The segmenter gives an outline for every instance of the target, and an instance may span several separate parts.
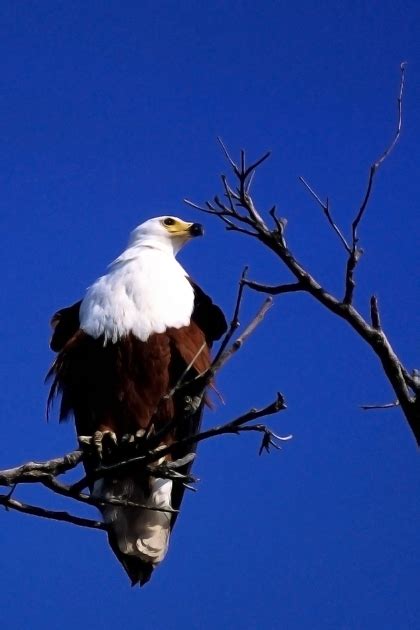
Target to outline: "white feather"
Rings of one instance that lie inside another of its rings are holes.
[[[93,495],[107,499],[116,497],[123,500],[128,500],[146,506],[145,509],[120,507],[110,505],[101,509],[105,522],[111,525],[115,535],[119,549],[124,554],[135,556],[156,565],[165,557],[168,548],[171,518],[170,512],[158,511],[147,509],[147,507],[156,507],[161,509],[171,509],[172,481],[164,479],[151,477],[149,481],[150,494],[145,494],[140,486],[132,477],[118,480],[101,480],[95,483]]]
[[[151,334],[164,332],[168,327],[180,328],[189,324],[194,304],[194,293],[185,271],[175,258],[175,254],[182,244],[179,238],[171,236],[165,229],[159,218],[148,221],[133,232],[128,248],[111,264],[109,273],[99,278],[88,290],[80,308],[80,316],[81,328],[95,339],[104,335],[104,343],[114,342],[132,332],[139,340],[146,341]]]

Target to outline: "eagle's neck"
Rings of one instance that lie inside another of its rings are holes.
[[[104,342],[115,342],[131,333],[142,341],[146,341],[151,334],[164,332],[169,327],[179,328],[189,324],[194,304],[194,293],[185,271],[170,252],[144,244],[140,247],[130,247],[111,265],[109,273],[97,280],[88,290],[80,308],[80,324],[82,329],[94,338],[104,337]]]

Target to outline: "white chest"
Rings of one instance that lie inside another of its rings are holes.
[[[82,329],[96,339],[103,334],[105,342],[110,341],[114,343],[119,339],[131,333],[141,340],[146,341],[151,334],[163,332],[170,327],[179,328],[189,324],[194,304],[194,293],[183,269],[171,254],[147,248],[140,252],[136,251],[132,258],[125,256],[112,264],[110,272],[96,281],[88,290],[80,308],[80,324]]]

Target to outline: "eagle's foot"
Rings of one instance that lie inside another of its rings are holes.
[[[117,436],[113,431],[109,430],[100,431],[98,430],[93,434],[92,441],[92,445],[97,456],[99,460],[102,460],[105,450],[108,452],[112,451],[114,448],[118,446]]]
[[[133,444],[137,444],[142,443],[149,438],[153,431],[153,427],[152,429],[141,429],[137,430],[134,434],[126,434],[122,436],[121,441],[121,445]]]
[[[121,444],[131,444],[138,441],[142,440],[146,433],[144,429],[140,429],[134,434],[126,434],[122,436],[121,440]]]
[[[135,457],[143,450],[145,446],[145,442],[147,438],[146,432],[144,429],[140,429],[134,433],[124,434],[121,438],[120,445],[123,450],[125,457]]]
[[[118,445],[117,436],[113,431],[109,430],[100,431],[98,430],[91,436],[78,436],[78,441],[82,446],[86,445],[92,448],[94,453],[101,462],[105,451],[108,453],[115,449]]]

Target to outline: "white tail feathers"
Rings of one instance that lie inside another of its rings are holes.
[[[148,506],[144,508],[121,507],[110,505],[101,509],[105,522],[111,525],[119,549],[122,554],[136,557],[155,566],[163,560],[167,552],[169,540],[171,519],[172,513],[168,512],[146,509],[150,507],[166,509],[171,509],[172,480],[150,477],[149,482],[150,493],[145,493],[141,485],[131,478],[112,480],[101,480],[95,483],[93,495],[107,499],[114,498],[130,501]]]

